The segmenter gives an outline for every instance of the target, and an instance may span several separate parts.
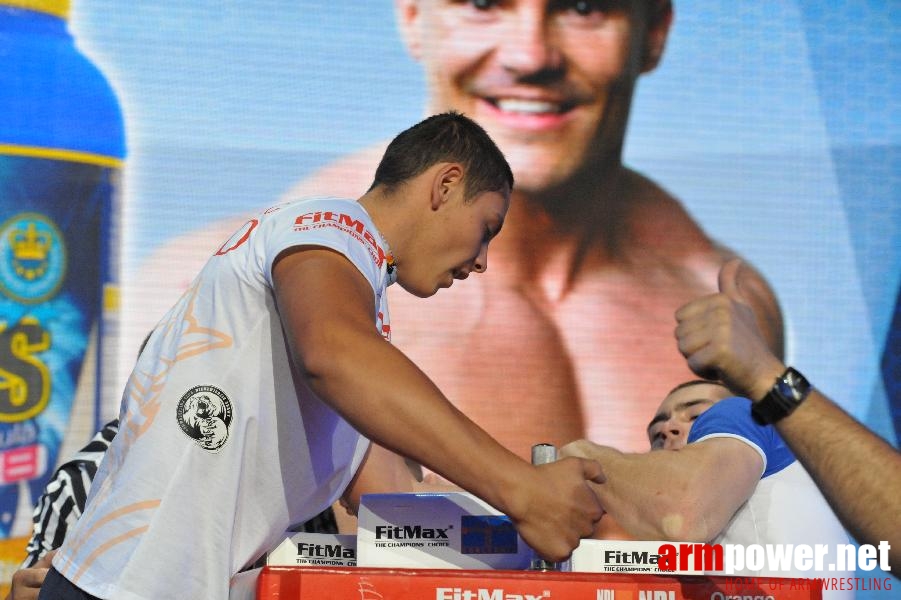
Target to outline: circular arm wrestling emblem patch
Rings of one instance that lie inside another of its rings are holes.
[[[228,438],[230,425],[232,418],[232,405],[226,394],[216,387],[203,385],[194,387],[187,391],[178,402],[176,417],[181,430],[202,448],[211,452],[218,452],[224,445]]]

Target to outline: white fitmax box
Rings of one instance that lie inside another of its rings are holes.
[[[676,570],[663,570],[659,569],[660,555],[660,547],[665,544],[672,544],[677,550],[680,546],[679,542],[606,540],[583,539],[571,556],[570,566],[572,572],[646,574],[663,575],[703,575],[705,571],[693,569],[694,563],[693,558],[687,561],[688,569],[679,569],[679,560],[676,561]]]
[[[357,566],[357,547],[356,536],[343,534],[325,534],[298,532],[292,534],[267,555],[266,563],[270,566]]]
[[[358,516],[357,548],[359,566],[371,567],[487,569],[521,570],[529,568],[534,552],[519,536],[509,518],[475,496],[462,492],[413,494],[374,494],[362,496]]]

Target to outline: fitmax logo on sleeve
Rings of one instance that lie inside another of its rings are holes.
[[[350,234],[365,243],[378,267],[382,266],[388,256],[373,234],[366,228],[364,223],[347,214],[330,211],[316,211],[298,216],[295,220],[294,229],[298,231],[320,227],[336,227]]]

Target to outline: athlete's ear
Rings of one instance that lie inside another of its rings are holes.
[[[436,172],[432,185],[431,204],[432,209],[436,210],[446,203],[456,194],[462,194],[464,190],[464,186],[463,177],[464,173],[462,165],[458,163],[444,163]]]
[[[418,61],[421,57],[421,30],[419,18],[419,11],[418,0],[395,0],[395,14],[401,37],[411,57]]]
[[[672,23],[674,14],[671,0],[651,0],[648,4],[646,22],[647,30],[645,36],[642,58],[642,72],[646,73],[656,68],[662,57],[667,39]]]

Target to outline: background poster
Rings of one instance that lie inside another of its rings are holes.
[[[900,422],[882,372],[888,337],[901,283],[901,218],[899,154],[901,73],[893,41],[901,22],[891,2],[790,2],[760,4],[677,1],[675,21],[661,67],[640,80],[626,141],[625,160],[669,188],[714,238],[726,242],[758,267],[776,289],[786,320],[788,359],[856,416],[894,442]],[[123,281],[126,285],[157,246],[220,219],[253,212],[282,196],[296,181],[335,158],[391,136],[422,116],[424,97],[422,75],[399,41],[390,2],[368,4],[266,1],[221,3],[164,1],[128,8],[116,0],[75,2],[70,26],[84,49],[113,81],[125,113],[129,152],[124,184],[126,209]],[[123,368],[133,356],[123,347]]]
[[[776,290],[786,322],[788,361],[865,423],[896,445],[901,426],[899,285],[901,281],[901,108],[901,71],[896,44],[901,18],[892,1],[743,3],[689,0],[675,2],[675,21],[661,66],[639,82],[626,140],[625,161],[671,190],[713,238],[723,241],[757,266]],[[228,218],[262,209],[315,169],[343,155],[393,135],[423,116],[424,86],[420,68],[406,54],[397,33],[391,4],[297,1],[125,3],[121,0],[95,0],[74,3],[70,24],[80,46],[108,76],[123,106],[129,150],[124,170],[123,281],[125,296],[119,369],[122,383],[150,318],[130,312],[129,291],[153,253],[168,242]],[[118,409],[118,396],[110,392],[99,412],[71,433],[73,450]]]

